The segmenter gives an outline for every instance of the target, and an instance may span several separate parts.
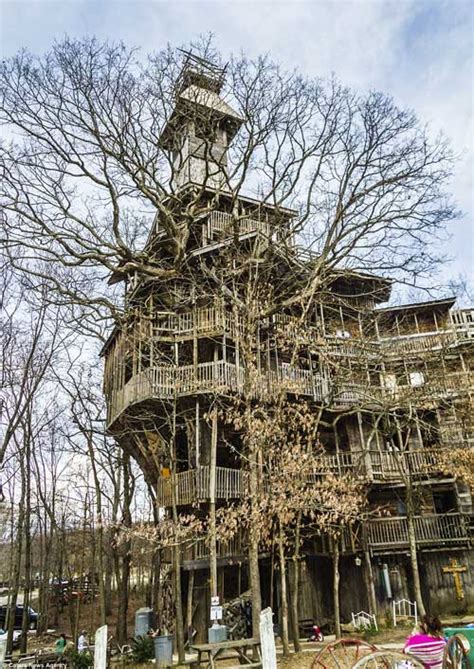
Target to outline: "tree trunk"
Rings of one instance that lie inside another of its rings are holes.
[[[173,550],[174,584],[175,612],[175,632],[179,663],[185,662],[184,629],[182,595],[181,572],[181,547],[177,540]],[[173,405],[172,441],[171,442],[171,469],[172,509],[173,521],[177,529],[178,525],[177,494],[176,450],[176,398]]]
[[[288,614],[288,602],[287,581],[287,577],[285,555],[283,536],[283,532],[280,523],[279,528],[278,541],[278,551],[280,567],[281,604],[281,637],[283,649],[283,654],[286,658],[289,654]]]
[[[410,481],[406,487],[406,502],[407,524],[409,546],[410,560],[413,581],[414,595],[417,606],[419,616],[425,615],[426,612],[422,596],[421,585],[417,553],[417,546],[414,516],[414,508],[413,493]]]
[[[191,570],[189,573],[188,588],[187,598],[186,617],[186,625],[188,640],[190,644],[192,640],[192,633],[193,625],[192,627],[193,617],[193,599],[194,589],[195,571]]]
[[[129,599],[129,586],[130,574],[131,552],[131,544],[130,540],[126,540],[122,547],[122,556],[120,570],[120,581],[118,584],[118,614],[116,630],[117,638],[119,644],[124,645],[128,637],[128,626],[127,622]],[[131,527],[132,522],[130,506],[131,502],[130,460],[129,454],[123,453],[123,515],[122,522],[125,527]]]
[[[261,591],[259,565],[259,538],[258,527],[260,520],[258,510],[252,499],[252,494],[257,494],[258,486],[258,467],[255,451],[250,455],[249,472],[249,477],[251,501],[251,515],[252,519],[250,531],[249,544],[249,567],[250,585],[252,601],[252,634],[254,638],[260,638],[260,633],[259,629],[261,608]]]
[[[27,653],[29,621],[29,609],[31,589],[31,449],[31,413],[28,411],[27,427],[25,431],[25,438],[26,446],[24,455],[25,459],[24,465],[25,483],[25,512],[24,535],[24,586],[22,628],[22,635],[20,643],[20,653]]]
[[[339,542],[338,538],[334,538],[333,541],[333,602],[334,610],[335,632],[336,638],[341,638],[341,633],[340,607],[339,598],[339,585],[340,581],[339,564]]]
[[[24,479],[22,476],[22,485],[18,517],[17,532],[17,541],[13,566],[13,571],[11,579],[11,583],[8,614],[7,637],[7,654],[11,654],[12,651],[15,614],[17,604],[20,580],[20,569],[22,554],[23,531],[24,521]]]
[[[369,551],[365,549],[364,554],[364,570],[368,602],[369,612],[375,615],[377,614],[377,605],[375,592],[374,579],[370,555]]]
[[[217,451],[217,412],[214,410],[212,418],[211,449],[209,476],[209,496],[210,500],[209,507],[209,548],[210,570],[210,591],[211,597],[216,597],[218,593],[217,576],[217,544],[216,521],[216,473]]]
[[[301,511],[298,515],[295,534],[295,547],[293,557],[293,588],[291,594],[291,610],[292,634],[295,654],[301,651],[301,646],[299,636],[299,587],[300,565],[299,559],[300,557],[300,539]]]

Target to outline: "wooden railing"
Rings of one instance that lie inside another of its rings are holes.
[[[422,449],[404,452],[367,450],[345,451],[316,455],[314,470],[308,477],[309,482],[318,480],[328,474],[341,475],[351,473],[356,476],[366,477],[375,481],[402,480],[405,476],[420,477],[432,474],[442,473],[443,469],[439,464],[441,452],[446,449]],[[205,502],[210,500],[210,466],[201,466],[196,469],[178,473],[176,477],[176,504],[187,505],[197,502]],[[216,499],[237,499],[248,493],[248,476],[246,470],[222,467],[216,467]],[[172,483],[170,477],[159,478],[157,489],[157,500],[160,506],[167,507],[172,506]]]
[[[272,231],[272,227],[268,222],[255,219],[249,217],[237,218],[231,214],[226,212],[215,211],[210,214],[203,228],[203,244],[206,245],[214,241],[216,232],[219,239],[224,239],[232,237],[234,233],[236,227],[239,235],[255,232],[259,232],[267,237],[271,237]]]
[[[432,544],[448,544],[467,543],[469,539],[469,531],[465,515],[458,513],[441,515],[431,514],[416,516],[414,520],[416,541],[418,546]],[[406,517],[402,516],[369,520],[366,527],[368,548],[376,549],[398,547],[407,547],[409,542],[408,533],[408,522]]]
[[[235,320],[232,314],[228,312],[221,306],[214,306],[200,307],[188,312],[180,313],[166,312],[156,313],[153,326],[153,336],[158,337],[164,334],[173,335],[183,335],[195,333],[198,337],[206,334],[225,331],[232,336],[235,334]]]
[[[176,504],[181,505],[188,505],[198,501],[208,501],[210,497],[210,466],[202,466],[195,469],[176,474]],[[221,467],[216,467],[216,499],[231,499],[241,497],[247,489],[247,478],[244,470]],[[163,477],[158,480],[157,491],[157,501],[161,507],[168,507],[172,505],[172,479]]]
[[[474,309],[460,309],[458,310],[452,310],[450,313],[451,321],[459,339],[470,339],[474,338]]]
[[[373,480],[399,480],[408,475],[415,477],[442,473],[444,469],[440,464],[440,454],[447,449],[441,447],[429,449],[419,449],[405,452],[369,450],[343,451],[336,453],[316,456],[316,470],[313,476],[318,477],[326,473],[341,474],[351,473],[357,476],[365,476]]]
[[[473,380],[472,373],[463,371],[455,372],[444,372],[441,368],[438,374],[432,373],[428,376],[420,386],[402,385],[398,385],[393,389],[386,388],[385,391],[386,396],[393,396],[399,398],[406,396],[411,397],[424,397],[428,398],[441,395],[448,395],[463,392],[468,392],[473,390]]]
[[[108,420],[109,424],[127,407],[137,402],[152,398],[161,398],[165,399],[200,392],[244,392],[244,370],[234,364],[223,361],[201,363],[197,365],[151,367],[132,377],[122,389],[113,391],[108,395]],[[322,376],[307,370],[290,367],[281,366],[274,370],[257,372],[250,386],[250,392],[255,395],[263,396],[280,391],[304,395],[322,401],[327,394],[327,383]]]
[[[427,449],[426,448],[400,452],[394,451],[378,451],[374,450],[368,451],[372,476],[376,479],[399,479],[407,475],[423,475],[435,473],[441,473],[442,469],[440,466],[440,453],[445,449],[439,448]]]
[[[241,556],[245,556],[247,551],[246,544],[243,533],[238,532],[233,538],[225,542],[217,540],[217,558],[232,558]],[[204,540],[199,540],[193,545],[183,551],[182,556],[183,563],[200,560],[209,560],[209,544]]]
[[[249,386],[252,395],[264,397],[273,396],[280,391],[309,397],[319,402],[330,403],[338,408],[376,404],[381,401],[393,400],[399,402],[416,398],[427,398],[472,391],[472,374],[465,372],[444,373],[428,379],[420,386],[399,386],[383,389],[379,387],[353,383],[332,384],[325,376],[314,371],[281,365],[275,369],[257,371]],[[245,374],[244,369],[226,361],[215,361],[191,365],[150,367],[132,377],[123,388],[111,391],[108,395],[108,421],[109,425],[127,406],[151,398],[167,398],[201,392],[244,392]]]
[[[338,453],[324,454],[316,458],[316,464],[314,476],[318,477],[327,473],[342,475],[341,474],[361,472],[363,465],[364,451],[342,451]]]
[[[381,338],[380,342],[382,349],[382,355],[390,357],[414,353],[427,352],[448,347],[456,342],[456,336],[452,329],[445,331],[440,331],[385,337]]]

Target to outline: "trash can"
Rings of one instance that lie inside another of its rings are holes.
[[[219,643],[227,640],[227,625],[221,625],[214,623],[211,628],[208,628],[208,635],[209,643]]]
[[[143,636],[147,635],[150,629],[154,629],[155,625],[155,617],[153,609],[146,607],[144,607],[137,610],[135,614],[135,637]]]
[[[164,669],[172,666],[173,660],[173,635],[164,635],[160,636],[154,637],[154,648],[156,665],[158,669]]]
[[[446,637],[451,637],[455,635],[460,635],[464,637],[468,640],[470,647],[468,657],[470,661],[472,666],[474,666],[474,626],[470,626],[466,627],[450,627],[444,628],[444,632]]]

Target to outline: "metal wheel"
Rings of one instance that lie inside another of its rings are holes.
[[[468,656],[469,650],[469,642],[465,636],[457,634],[449,638],[445,648],[443,660],[443,669],[471,669],[471,663]]]
[[[360,639],[344,638],[330,643],[320,650],[315,657],[310,669],[352,669],[359,660],[366,655],[374,652],[378,649],[374,645]]]
[[[425,665],[419,660],[410,655],[388,650],[380,650],[361,658],[358,662],[353,665],[353,669],[425,669]]]

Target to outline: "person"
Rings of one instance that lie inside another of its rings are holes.
[[[87,635],[86,630],[82,630],[81,634],[78,639],[77,646],[77,651],[80,653],[85,653],[88,649],[88,643],[86,633]]]
[[[322,642],[324,639],[322,632],[320,628],[317,624],[313,622],[311,629],[310,638],[309,636],[308,641],[313,642],[315,641]]]
[[[61,634],[55,643],[55,647],[54,651],[57,656],[59,657],[63,655],[67,644],[67,642],[65,634]]]
[[[404,653],[412,655],[424,663],[427,669],[442,669],[444,650],[446,645],[446,641],[443,635],[441,622],[437,616],[429,615],[425,615],[421,617],[419,625],[419,631],[415,631],[407,640],[404,647]]]

